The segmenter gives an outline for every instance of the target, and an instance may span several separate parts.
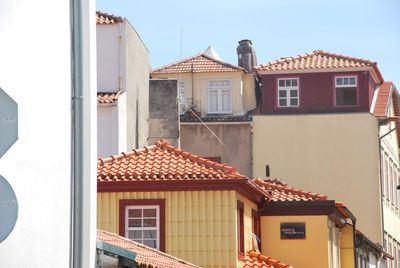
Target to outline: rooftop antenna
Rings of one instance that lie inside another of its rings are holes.
[[[183,35],[183,27],[181,27],[180,38],[180,53],[179,58],[182,59],[182,49]]]

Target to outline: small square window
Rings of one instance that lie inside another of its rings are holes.
[[[298,107],[299,105],[299,82],[297,78],[290,78],[288,79],[278,79],[278,107]]]

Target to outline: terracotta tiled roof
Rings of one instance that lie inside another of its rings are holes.
[[[393,83],[391,82],[385,82],[379,87],[373,114],[378,117],[386,117],[387,115],[387,111],[390,98],[392,95],[392,91]]]
[[[252,250],[248,252],[246,256],[245,261],[243,268],[251,268],[255,267],[268,268],[293,268],[293,266],[286,264],[285,264],[278,260],[276,260],[270,257],[260,254],[253,250]]]
[[[109,93],[97,93],[97,103],[106,104],[108,104],[115,103],[122,94],[123,92],[121,91],[117,91],[119,92]]]
[[[241,71],[245,72],[244,68],[221,61],[204,54],[198,54],[193,56],[179,61],[153,70],[152,69],[151,74],[166,74],[189,73],[191,72],[196,73],[219,72],[234,72]]]
[[[109,14],[98,11],[96,13],[96,24],[113,24],[118,23],[123,21],[123,18],[118,16],[116,16]]]
[[[285,183],[277,179],[271,180],[273,179],[267,179],[263,180],[259,178],[252,181],[264,190],[268,194],[270,201],[308,201],[327,200],[327,196],[309,192],[297,189],[291,187]]]
[[[146,246],[115,234],[105,231],[97,230],[97,240],[105,242],[124,249],[128,250],[137,254],[135,261],[140,265],[145,265],[148,267],[163,267],[167,268],[182,267],[200,267],[195,265],[172,256],[155,249]]]
[[[307,70],[311,70],[315,69],[320,70],[349,68],[372,67],[376,73],[380,81],[383,82],[382,76],[377,66],[376,62],[364,59],[351,57],[338,54],[331,53],[320,50],[316,50],[309,53],[299,55],[292,57],[286,57],[260,65],[254,68],[258,71],[268,72],[285,71]]]
[[[187,180],[207,180],[230,179],[248,179],[236,171],[236,169],[230,166],[211,161],[188,152],[172,146],[166,140],[160,140],[153,145],[142,149],[134,150],[104,159],[100,159],[97,166],[98,176],[98,182],[135,181],[154,181]]]

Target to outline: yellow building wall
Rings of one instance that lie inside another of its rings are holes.
[[[165,239],[166,253],[188,261],[203,267],[241,267],[238,260],[237,245],[237,222],[236,218],[237,200],[241,200],[245,205],[245,218],[250,214],[250,221],[246,218],[245,223],[246,251],[248,248],[247,238],[251,229],[251,209],[256,206],[246,199],[240,196],[234,191],[173,191],[169,192],[143,192],[105,193],[98,193],[97,212],[97,224],[99,229],[119,233],[119,199],[165,199]]]
[[[341,231],[340,244],[341,268],[355,268],[354,250],[354,241],[353,226],[352,226],[348,224],[339,230]]]
[[[368,113],[336,114],[282,115],[267,116],[261,115],[253,117],[253,153],[254,157],[253,172],[253,177],[265,177],[265,166],[269,164],[271,177],[278,177],[293,187],[328,195],[329,199],[343,201],[357,218],[358,228],[364,232],[372,241],[381,243],[381,217],[379,187],[379,174],[378,131],[376,118]]]
[[[262,254],[266,255],[279,260],[286,264],[289,264],[296,268],[325,268],[329,267],[329,250],[328,252],[329,230],[327,224],[327,216],[261,216],[261,228]],[[306,228],[306,239],[286,240],[281,240],[280,235],[280,222],[305,222]]]
[[[243,114],[247,111],[255,108],[254,79],[252,75],[239,71],[237,72],[226,72],[204,73],[197,73],[167,74],[155,74],[151,76],[154,78],[166,78],[184,80],[186,84],[188,103],[189,105],[194,96],[194,103],[197,110],[201,112],[203,116],[208,114],[208,81],[215,79],[230,79],[232,84],[232,113],[235,115],[239,115]]]

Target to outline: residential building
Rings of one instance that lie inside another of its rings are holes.
[[[248,112],[256,108],[255,85],[256,85],[254,75],[244,68],[224,62],[211,46],[204,53],[195,55],[151,71],[151,76],[158,79],[165,78],[178,80],[178,87],[180,118],[180,146],[184,149],[213,160],[234,166],[243,174],[251,177],[251,119]],[[244,60],[241,64],[245,67],[250,64],[255,64],[255,54],[250,40],[241,40],[238,50],[239,57]]]
[[[116,234],[100,230],[97,230],[97,263],[96,268],[101,268],[105,267],[110,268],[151,268],[155,267],[170,268],[189,268],[200,267],[172,256],[153,248],[144,245]]]
[[[95,35],[95,1],[14,0],[1,2],[0,7],[0,153],[0,266],[9,268],[32,267],[52,268],[50,267],[70,268],[72,262],[78,267],[95,267],[95,239],[96,170],[93,164],[96,160],[96,136]],[[15,194],[9,200],[7,196],[11,191]]]
[[[399,115],[398,100],[398,93],[393,84],[384,80],[375,62],[321,51],[314,51],[306,54],[282,59],[259,65],[256,69],[262,83],[260,104],[258,108],[258,114],[253,116],[253,128],[254,176],[265,176],[267,171],[271,176],[279,176],[293,186],[326,193],[331,197],[342,201],[351,207],[358,220],[358,226],[364,233],[367,238],[384,245],[387,252],[395,257],[398,263],[400,235],[399,193],[395,186],[399,183],[398,136],[395,130]],[[394,266],[395,260],[390,265]]]
[[[148,124],[149,112],[149,75],[150,69],[149,52],[139,35],[127,19],[101,12],[96,12],[97,48],[97,85],[98,99],[98,157],[104,157],[113,155],[131,148],[146,146],[148,137],[149,128]]]
[[[144,244],[203,267],[250,267],[254,255],[252,251],[275,257],[298,268],[343,267],[356,267],[356,254],[358,245],[354,244],[356,218],[344,204],[330,200],[326,196],[295,189],[277,180],[252,180],[237,172],[235,168],[206,159],[172,146],[164,140],[160,140],[154,145],[98,160],[98,227]],[[267,257],[257,259],[257,263],[269,259],[271,267],[292,267]]]

